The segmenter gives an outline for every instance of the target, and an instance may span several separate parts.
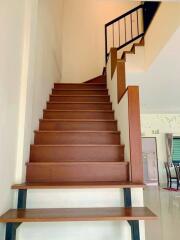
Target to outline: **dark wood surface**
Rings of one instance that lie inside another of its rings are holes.
[[[0,218],[0,222],[54,222],[75,221],[103,221],[126,220],[152,220],[157,218],[149,209],[143,207],[127,208],[123,208],[115,207],[113,208],[75,208],[47,209],[36,209],[16,210],[14,209],[10,210],[6,213]]]

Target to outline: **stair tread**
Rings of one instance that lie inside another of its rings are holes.
[[[75,110],[66,110],[52,109],[45,109],[42,111],[53,112],[111,112],[111,113],[115,111],[112,110],[77,110],[79,109]]]
[[[95,161],[94,162],[90,161],[83,161],[85,162],[79,161],[63,161],[59,162],[27,162],[26,165],[40,165],[38,164],[43,165],[70,165],[68,164],[75,165],[101,165],[105,166],[103,165],[113,165],[111,164],[116,165],[114,164],[119,165],[126,165],[130,164],[126,161],[117,161],[111,162],[103,161],[99,162]]]
[[[4,214],[0,218],[0,222],[53,222],[76,221],[100,221],[123,220],[152,220],[157,218],[154,213],[151,212],[148,208],[144,207],[135,207],[131,208],[117,207],[108,207],[106,208],[61,208],[53,209],[55,208],[37,209],[21,209],[17,210],[15,209],[11,209]]]
[[[118,131],[107,131],[109,130],[105,131],[101,131],[101,130],[99,131],[95,130],[97,131],[82,130],[58,130],[60,131],[56,130],[58,131],[54,130],[36,130],[33,132],[38,133],[99,133],[97,134],[102,133],[113,133],[117,134],[121,133]]]
[[[78,89],[80,88],[74,89],[58,89],[54,88],[51,90],[60,91],[107,91],[107,88],[101,89]]]
[[[60,144],[56,145],[52,144],[44,145],[46,144],[31,144],[31,146],[36,147],[73,147],[71,146],[76,147],[124,147],[124,145],[122,144],[112,144],[114,145],[110,144]]]
[[[108,97],[110,96],[108,94],[106,95],[96,95],[98,94],[94,95],[84,95],[78,94],[80,95],[74,95],[70,94],[64,95],[52,94],[49,96],[58,97],[103,97],[101,98],[105,97],[109,96]]]
[[[54,103],[58,104],[56,103],[63,104],[93,104],[91,103],[96,104],[111,104],[111,102],[73,102],[75,101],[71,102],[66,102],[52,101],[53,102],[49,101],[46,103],[56,104]],[[57,96],[59,96],[58,94]]]
[[[59,121],[68,122],[66,121],[73,122],[117,122],[117,120],[109,119],[40,119],[40,121],[53,121],[51,122],[56,121],[54,122]]]
[[[144,186],[144,184],[139,184],[128,182],[88,182],[63,182],[61,183],[28,183],[16,184],[12,186],[12,189],[56,189],[77,188],[143,188]]]
[[[94,85],[106,85],[106,83],[53,83],[56,85],[78,85],[76,86],[81,85],[91,85],[89,86]]]

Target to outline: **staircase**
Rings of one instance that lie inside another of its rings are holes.
[[[120,134],[117,130],[117,126],[105,82],[100,83],[72,84],[55,84],[50,100],[47,104],[47,108],[44,112],[43,118],[40,122],[40,130],[35,132],[35,144],[30,147],[30,160],[27,164],[27,183],[55,183],[59,182],[64,183],[79,182],[99,182],[105,181],[110,182],[117,181],[125,182],[129,181],[128,163],[124,161],[124,147],[120,142]],[[98,128],[100,124],[101,129]]]
[[[130,225],[132,229],[132,236],[139,233],[138,221],[145,219],[154,219],[155,215],[145,207],[137,208],[131,208],[131,188],[136,188],[143,187],[143,183],[131,183],[129,173],[129,163],[124,160],[124,145],[121,144],[120,133],[117,129],[117,123],[114,118],[114,114],[106,86],[105,77],[101,75],[99,78],[100,82],[90,82],[82,84],[66,84],[56,83],[50,96],[50,100],[47,104],[47,108],[44,112],[43,119],[40,119],[39,130],[35,132],[34,144],[30,147],[30,159],[27,165],[27,172],[26,183],[12,186],[12,188],[18,190],[18,202],[17,209],[10,210],[0,218],[0,222],[7,223],[6,234],[6,240],[15,240],[16,236],[16,229],[20,223],[26,222],[79,221],[96,221],[125,220],[130,221]],[[26,209],[27,189],[60,189],[62,188],[124,188],[125,208],[97,208],[57,209]],[[132,239],[140,239],[135,237]]]
[[[75,84],[55,83],[46,108],[43,112],[43,119],[39,119],[39,130],[35,131],[34,144],[30,146],[30,156],[26,168],[26,183],[18,184],[12,186],[13,189],[18,191],[17,209],[11,209],[0,217],[0,223],[6,223],[6,231],[5,240],[16,240],[16,230],[23,222],[30,222],[34,223],[41,222],[104,221],[128,221],[131,231],[132,240],[140,240],[139,220],[156,220],[156,216],[146,207],[133,207],[132,203],[131,188],[143,188],[142,173],[139,163],[141,154],[139,129],[134,125],[129,122],[129,136],[133,142],[133,146],[131,150],[131,158],[134,158],[133,163],[125,158],[125,148],[128,148],[121,141],[121,133],[118,129],[118,123],[115,116],[107,87],[106,75],[104,74],[93,79],[81,84]],[[123,190],[124,196],[124,207],[76,208],[63,208],[27,209],[26,206],[28,190],[34,189],[38,190],[43,189],[73,189],[75,188],[79,189],[92,188],[118,188]],[[118,94],[118,104],[127,90],[124,78],[125,75],[123,71],[127,54],[135,54],[135,48],[144,44],[143,38],[139,43],[133,43],[130,51],[124,51],[121,61],[117,61],[117,49],[112,49],[108,53],[106,45],[106,61],[110,55],[111,63],[111,77],[112,77],[118,65],[118,77],[121,81],[117,88]],[[134,124],[136,124],[136,113],[139,118],[139,112],[134,113],[132,107],[129,111]],[[135,94],[130,100],[139,107],[139,103]],[[134,95],[134,88],[128,88]],[[141,6],[131,12],[137,11],[143,6]],[[139,34],[137,38],[142,38],[143,34]],[[137,136],[138,139],[132,139],[132,136]],[[130,43],[134,41],[133,37]],[[131,134],[133,131],[135,135]]]

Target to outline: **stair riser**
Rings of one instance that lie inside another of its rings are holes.
[[[67,133],[61,132],[63,133],[44,133],[40,132],[35,134],[35,144],[120,144],[120,137],[119,133],[79,133],[81,132],[77,133],[71,132]]]
[[[50,97],[50,101],[53,102],[108,102],[110,101],[110,97],[108,96],[55,96],[51,95]]]
[[[89,84],[91,85],[83,84],[55,84],[54,87],[55,89],[66,90],[80,89],[91,90],[97,90],[101,89],[105,90],[106,89],[106,85],[104,84]]]
[[[55,130],[59,131],[64,130],[71,130],[69,131],[77,130],[102,131],[116,131],[117,129],[117,123],[115,122],[67,122],[56,122],[40,121],[40,130]]]
[[[106,76],[104,75],[100,75],[102,76],[99,76],[95,78],[89,80],[84,83],[106,83]]]
[[[65,110],[111,110],[112,108],[112,104],[110,103],[47,103],[47,109]]]
[[[91,112],[80,112],[76,111],[72,112],[65,111],[60,112],[52,111],[53,112],[44,111],[44,116],[43,114],[44,119],[114,119],[114,113],[112,112],[95,112],[97,111]]]
[[[31,146],[30,157],[30,161],[33,162],[52,162],[73,161],[94,161],[107,161],[111,162],[116,161],[123,161],[124,159],[124,147],[122,146],[109,146],[111,145],[105,146],[73,146],[41,146],[35,145],[37,146]]]
[[[108,91],[106,90],[63,90],[53,89],[52,92],[52,94],[59,95],[74,95],[74,96],[78,95],[76,96],[81,95],[100,95],[105,96],[103,95],[108,95]]]
[[[28,165],[27,170],[27,182],[30,183],[36,182],[41,183],[46,182],[50,183],[63,182],[79,182],[106,181],[118,181],[125,182],[129,180],[129,174],[128,165],[124,164],[118,164],[120,165],[114,164],[103,165],[97,164],[99,165],[95,164],[94,165],[90,164],[85,164],[87,165],[81,164],[77,165],[71,164],[65,165],[63,164],[59,166],[55,164],[56,165],[39,165],[35,166],[31,165]]]

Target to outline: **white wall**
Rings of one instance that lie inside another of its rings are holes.
[[[20,86],[22,57],[23,39],[23,27],[25,4],[25,0],[19,0],[18,2],[9,0],[0,0],[0,27],[1,31],[0,38],[0,105],[1,112],[0,121],[0,191],[0,215],[11,206],[12,202],[12,196],[11,185],[14,179],[15,171],[17,143],[17,134],[18,120],[19,104]],[[3,225],[0,225],[0,236],[3,236]]]
[[[16,182],[22,182],[25,176],[25,162],[27,162],[29,157],[29,147],[33,140],[34,136],[33,131],[38,129],[39,121],[43,114],[43,110],[46,106],[46,100],[47,102],[54,82],[59,82],[61,75],[62,61],[61,57],[62,43],[62,20],[63,0],[43,0],[35,1],[37,0],[29,2],[28,11],[31,6],[30,19],[27,28],[29,28],[30,36],[29,48],[25,50],[30,53],[25,59],[29,64],[28,68],[26,70],[26,75],[21,85],[21,100],[22,104],[21,108],[19,126],[19,140],[18,142],[19,146],[17,156],[17,161]]]
[[[157,143],[157,150],[158,158],[159,172],[160,182],[163,186],[166,182],[166,175],[164,167],[164,162],[167,161],[166,149],[165,142],[165,133],[172,133],[176,136],[180,136],[180,114],[142,114],[141,116],[142,136],[145,137],[156,137]]]
[[[11,186],[13,183],[22,182],[25,175],[25,161],[28,161],[30,143],[33,139],[33,131],[38,125],[38,120],[42,115],[42,110],[45,104],[54,82],[59,81],[61,74],[61,35],[62,12],[63,5],[61,0],[30,0],[20,0],[16,1],[4,0],[0,0],[0,26],[1,30],[0,41],[0,49],[1,53],[0,64],[0,105],[2,113],[0,120],[0,130],[1,134],[0,139],[0,197],[0,215],[12,206],[12,199],[13,201]],[[0,225],[0,239],[3,239],[4,225]]]
[[[117,17],[134,7],[137,6],[138,2],[117,0],[64,0],[63,38],[63,63],[62,82],[83,82],[98,75],[100,75],[105,64],[104,41],[104,24]]]

